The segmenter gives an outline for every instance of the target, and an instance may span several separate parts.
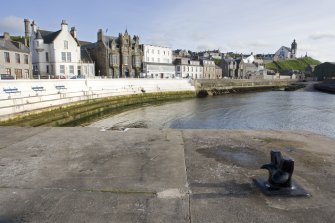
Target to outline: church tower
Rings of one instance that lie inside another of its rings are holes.
[[[297,44],[295,38],[291,45],[291,58],[296,58],[297,50]]]

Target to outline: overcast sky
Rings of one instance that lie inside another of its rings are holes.
[[[77,26],[79,40],[96,41],[96,34],[98,29],[108,30],[107,35],[116,35],[120,32],[124,32],[127,26],[130,35],[139,35],[141,43],[168,46],[174,49],[188,49],[196,51],[211,49],[219,49],[223,52],[253,53],[273,53],[282,46],[289,46],[295,38],[298,44],[298,56],[307,54],[322,61],[335,61],[335,0],[327,0],[232,0],[150,0],[146,1],[134,0],[83,0],[79,1],[67,0],[59,0],[55,1],[39,0],[29,1],[17,0],[1,2],[0,27],[0,33],[6,31],[13,35],[24,35],[23,22],[24,17],[36,21],[41,29],[54,31],[58,30],[62,19],[66,19],[70,27]]]

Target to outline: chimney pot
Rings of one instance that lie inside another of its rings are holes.
[[[10,34],[8,32],[4,32],[3,35],[4,39],[6,40],[10,40]]]

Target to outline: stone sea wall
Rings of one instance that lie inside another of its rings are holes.
[[[0,120],[4,120],[25,112],[37,110],[74,103],[82,101],[125,95],[133,95],[147,93],[156,93],[190,91],[195,91],[195,89],[192,85],[189,80],[167,80],[145,79],[77,79],[73,80],[69,79],[61,79],[57,80],[0,80]]]
[[[236,93],[252,91],[269,90],[279,88],[284,88],[293,82],[289,80],[196,80],[192,81],[188,80],[154,79],[91,79],[61,80],[20,80],[14,81],[10,80],[4,81],[0,81],[0,125],[39,126],[74,126],[89,122],[98,118],[117,113],[129,109],[141,106],[146,103],[151,104],[159,103],[163,101],[168,101],[196,97],[194,96],[219,95],[229,93]]]
[[[194,80],[194,84],[198,96],[216,95],[220,95],[230,93],[238,93],[254,91],[267,90],[277,89],[284,88],[297,81],[291,80],[235,80],[223,79],[221,80]]]

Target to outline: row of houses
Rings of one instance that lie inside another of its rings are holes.
[[[107,36],[102,29],[98,30],[96,43],[80,40],[77,35],[77,29],[73,27],[69,28],[65,19],[61,23],[60,30],[50,31],[39,28],[35,21],[24,20],[25,36],[21,41],[13,41],[7,32],[0,39],[0,71],[1,77],[13,77],[17,79],[32,78],[92,78],[96,76],[111,78],[176,78],[209,79],[234,78],[238,79],[259,78],[267,73],[262,59],[256,59],[253,54],[232,59],[229,55],[224,55],[218,50],[198,52],[196,53],[184,50],[172,51],[172,48],[140,43],[139,35],[130,36],[127,30],[117,36]],[[296,45],[295,40],[291,47],[296,52]]]

